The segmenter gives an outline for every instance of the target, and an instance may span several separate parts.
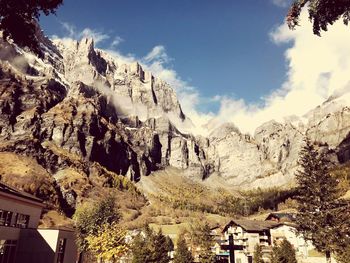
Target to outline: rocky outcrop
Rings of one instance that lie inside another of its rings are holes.
[[[1,47],[7,51],[0,54],[0,151],[10,151],[31,156],[57,177],[57,183],[70,206],[74,207],[76,195],[60,185],[63,181],[59,174],[71,167],[79,169],[89,178],[94,172],[89,168],[96,164],[109,171],[126,176],[132,180],[136,181],[156,170],[167,166],[171,166],[188,171],[189,175],[204,179],[214,174],[224,179],[228,187],[267,187],[290,184],[298,167],[298,158],[303,142],[306,137],[336,152],[340,163],[350,159],[349,154],[350,111],[346,103],[340,103],[339,98],[327,101],[306,115],[308,122],[304,123],[271,121],[258,127],[253,136],[241,133],[237,127],[232,124],[225,124],[215,130],[206,138],[185,133],[174,124],[189,121],[184,113],[173,89],[165,82],[155,77],[136,62],[128,64],[120,59],[94,47],[94,42],[90,38],[79,41],[50,41],[43,37],[45,50],[43,59],[35,57],[5,42],[0,42]]]

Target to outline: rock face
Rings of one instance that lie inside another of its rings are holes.
[[[308,123],[280,123],[273,121],[264,124],[256,129],[254,136],[243,134],[232,124],[225,124],[215,130],[206,138],[183,133],[174,123],[180,123],[187,120],[174,91],[167,83],[155,77],[137,62],[128,64],[95,47],[92,39],[84,39],[80,41],[50,41],[42,36],[45,49],[45,58],[40,59],[6,42],[0,42],[0,48],[5,51],[0,54],[0,151],[9,151],[33,157],[56,177],[67,167],[79,167],[88,177],[93,173],[91,166],[96,163],[105,169],[126,176],[135,182],[155,170],[170,166],[186,170],[193,176],[204,179],[215,173],[224,179],[228,186],[247,187],[267,187],[291,184],[297,166],[298,154],[306,137],[334,151],[341,163],[350,159],[350,108],[339,99],[330,100],[307,114]],[[74,206],[74,195],[68,194],[70,203]]]

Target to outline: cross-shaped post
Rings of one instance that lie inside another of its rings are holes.
[[[234,251],[237,250],[243,250],[243,245],[235,245],[234,242],[233,234],[230,234],[229,237],[229,245],[223,245],[220,247],[224,250],[229,250],[229,255],[230,263],[235,263],[235,258]]]

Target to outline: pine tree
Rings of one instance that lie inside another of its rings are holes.
[[[331,176],[330,171],[331,165],[325,153],[319,153],[308,139],[301,152],[301,157],[299,161],[301,168],[296,175],[296,179],[298,183],[298,194],[296,198],[298,202],[298,212],[297,216],[298,232],[303,235],[306,240],[311,240],[317,250],[326,254],[327,262],[330,262],[330,253],[334,250],[335,238],[335,230],[337,223],[337,214],[333,210],[337,205],[337,200],[339,196],[337,188],[337,181]]]
[[[168,253],[169,252],[168,247],[167,240],[163,233],[161,229],[159,229],[159,230],[154,236],[153,234],[153,239],[151,240],[152,244],[151,245],[153,249],[152,250],[153,253],[152,258],[152,262],[163,263],[168,263],[170,260]]]
[[[212,252],[213,238],[210,234],[211,230],[209,225],[206,221],[204,224],[199,223],[194,229],[194,233],[191,235],[193,236],[195,241],[194,243],[198,246],[200,247],[199,262],[202,263],[211,263],[215,262],[215,254]]]
[[[284,239],[281,243],[282,244],[277,245],[275,242],[273,249],[271,257],[271,263],[297,263],[296,254],[295,255],[295,250],[291,244],[288,240]]]
[[[173,263],[189,263],[193,262],[193,258],[192,254],[189,250],[187,246],[186,241],[183,234],[181,234],[177,242],[177,247],[176,249]]]
[[[150,250],[147,244],[146,237],[139,233],[134,239],[131,247],[132,253],[132,263],[143,263],[150,262]]]
[[[151,229],[147,225],[141,234],[136,236],[131,247],[132,252],[133,256],[132,263],[168,263],[170,260],[168,253],[169,251],[169,245],[166,238],[163,234],[161,230],[156,233]]]
[[[264,263],[264,262],[262,258],[262,250],[260,245],[258,243],[255,247],[253,258],[253,262],[256,263]]]

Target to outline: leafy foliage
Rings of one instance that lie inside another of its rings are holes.
[[[319,153],[311,142],[307,140],[301,152],[300,164],[302,168],[296,173],[296,178],[299,185],[297,198],[298,204],[298,212],[297,216],[298,232],[302,234],[306,239],[311,241],[318,251],[326,253],[326,257],[330,259],[330,253],[337,250],[337,247],[344,247],[349,241],[349,223],[346,217],[350,215],[346,212],[350,206],[344,201],[339,199],[339,192],[337,186],[337,181],[330,173],[331,164],[324,152]]]
[[[255,247],[254,251],[253,260],[254,263],[264,263],[262,256],[263,256],[262,253],[262,249],[260,245],[258,243]]]
[[[278,245],[276,244],[274,245],[271,257],[271,263],[297,263],[297,261],[295,251],[293,247],[290,242],[285,239]]]
[[[39,44],[36,34],[36,23],[39,19],[41,13],[44,13],[45,15],[54,14],[57,8],[62,4],[63,0],[0,0],[0,29],[3,30],[3,38],[6,39],[11,38],[14,42],[23,47],[27,46],[33,51],[39,54],[40,53]]]
[[[185,238],[183,234],[181,234],[177,242],[177,247],[176,249],[173,263],[184,263],[193,262],[193,258],[192,254],[188,248]]]
[[[332,24],[339,19],[342,18],[345,25],[347,25],[350,19],[350,1],[346,0],[296,0],[292,5],[289,10],[287,17],[287,21],[289,28],[293,29],[299,24],[299,20],[300,14],[303,8],[307,5],[309,15],[309,19],[313,22],[313,30],[314,34],[319,35],[322,30],[327,32],[327,27]]]
[[[346,263],[350,262],[350,245],[349,245],[341,251],[339,251],[336,258],[338,263]]]
[[[115,200],[114,196],[111,195],[106,198],[101,200],[95,204],[89,203],[85,203],[77,209],[75,213],[73,218],[75,222],[77,234],[77,242],[78,246],[81,251],[86,251],[88,247],[88,243],[85,237],[92,236],[96,236],[100,230],[99,226],[107,225],[111,225],[118,222],[121,217],[117,206]]]
[[[132,263],[168,263],[170,259],[168,254],[170,247],[166,237],[165,237],[160,229],[157,233],[155,232],[147,226],[146,226],[142,233],[139,233],[135,238],[131,248],[133,256]]]
[[[120,227],[117,223],[114,222],[110,224],[105,224],[100,227],[96,232],[96,234],[89,234],[86,238],[87,246],[88,250],[92,252],[98,259],[102,259],[104,261],[111,262],[115,262],[116,259],[126,254],[128,247],[125,241],[126,231]]]

